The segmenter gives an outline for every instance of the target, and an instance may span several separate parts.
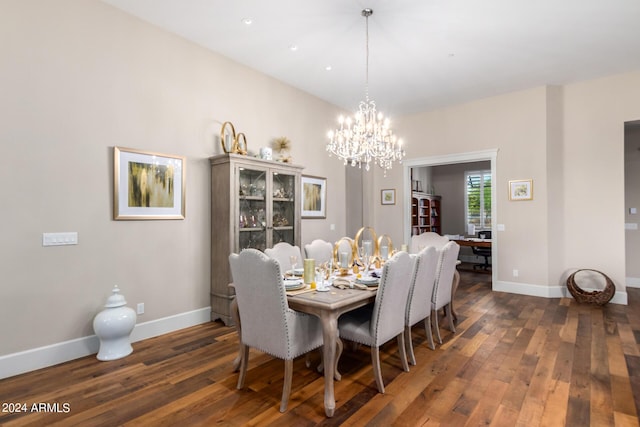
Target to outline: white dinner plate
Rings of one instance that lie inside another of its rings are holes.
[[[285,290],[286,292],[291,291],[295,291],[303,289],[306,287],[306,284],[305,284],[301,282],[299,284],[290,286],[285,286]]]
[[[296,286],[297,286],[303,283],[303,280],[298,278],[286,278],[283,280],[285,287]]]

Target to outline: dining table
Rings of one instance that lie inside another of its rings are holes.
[[[287,292],[287,301],[291,309],[316,316],[320,319],[323,335],[324,410],[327,417],[333,417],[335,410],[334,378],[339,378],[337,366],[339,338],[338,327],[338,319],[342,314],[374,302],[377,294],[377,287],[345,288],[339,288],[329,284],[326,291],[319,291],[315,289],[307,288],[300,291]],[[231,303],[231,312],[241,341],[241,326],[237,303],[234,297]],[[235,371],[239,370],[242,354],[240,350],[238,355],[235,359],[233,365]],[[355,281],[355,277],[348,276],[347,280]]]
[[[321,322],[323,334],[324,386],[324,404],[325,414],[329,417],[333,417],[335,409],[334,378],[337,374],[337,346],[339,337],[338,330],[338,318],[344,313],[375,302],[377,289],[341,289],[333,287],[327,292],[315,291],[288,296],[289,307],[295,310],[317,316]]]

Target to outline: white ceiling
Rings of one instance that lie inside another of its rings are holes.
[[[428,110],[488,96],[549,84],[563,84],[640,69],[640,0],[409,0],[102,0],[127,12],[214,51],[348,110],[353,110],[364,97],[365,67],[365,19],[360,15],[363,8],[375,10],[369,20],[370,46],[369,95],[388,116]],[[250,26],[243,23],[244,18],[251,18],[253,22]]]

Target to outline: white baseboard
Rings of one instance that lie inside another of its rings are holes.
[[[99,349],[99,339],[94,335],[89,336],[15,353],[0,356],[0,379],[58,364],[97,353]],[[211,310],[210,306],[200,309],[146,322],[136,324],[131,335],[131,343],[211,321]]]
[[[626,277],[626,285],[627,287],[636,288],[640,288],[640,278]]]
[[[567,288],[563,286],[546,286],[502,281],[498,281],[493,284],[493,290],[503,292],[549,298],[555,298],[572,297]],[[616,291],[610,303],[625,305],[628,305],[628,296],[626,292]]]

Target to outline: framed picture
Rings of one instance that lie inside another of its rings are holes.
[[[385,189],[381,190],[381,204],[384,205],[395,205],[395,189]]]
[[[185,186],[186,166],[185,157],[137,150],[120,147],[114,147],[114,220],[121,220],[185,219]]]
[[[302,175],[302,208],[301,215],[303,219],[321,219],[326,218],[326,178]]]
[[[509,200],[515,201],[532,200],[533,198],[533,194],[532,179],[526,180],[513,180],[509,181]]]

